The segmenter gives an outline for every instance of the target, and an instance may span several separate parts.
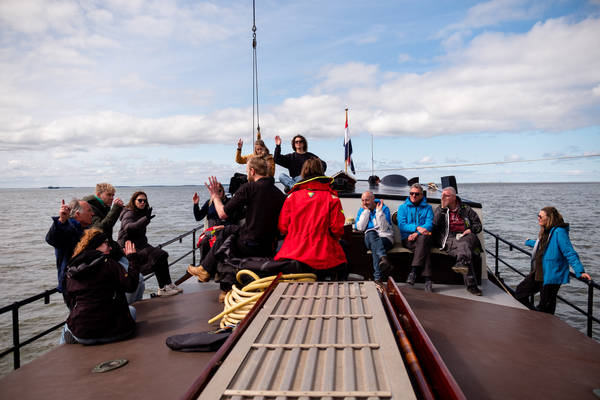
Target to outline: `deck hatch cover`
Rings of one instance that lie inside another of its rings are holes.
[[[331,399],[349,397],[360,399],[415,399],[414,393],[374,283],[370,282],[317,282],[313,283],[280,283],[253,322],[201,394],[199,399],[242,399],[261,398],[294,399],[327,397]]]

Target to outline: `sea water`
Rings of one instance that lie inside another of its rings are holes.
[[[550,205],[557,207],[570,225],[570,238],[587,272],[600,282],[600,248],[598,244],[600,211],[596,204],[600,194],[600,183],[558,183],[504,184],[459,184],[459,196],[482,203],[484,228],[522,247],[525,238],[535,238],[538,232],[537,215],[540,208]],[[0,189],[0,308],[56,286],[56,265],[53,248],[45,242],[45,236],[52,222],[50,217],[57,215],[62,198],[67,202],[74,197],[81,197],[93,193],[93,187],[83,188],[36,189]],[[146,230],[149,243],[155,245],[166,241],[200,225],[194,220],[192,196],[196,191],[200,196],[200,206],[209,197],[206,188],[199,186],[180,186],[176,187],[118,187],[116,195],[126,203],[135,190],[144,190],[156,216]],[[20,309],[20,337],[22,341],[66,319],[67,311],[61,296],[55,293],[47,306],[42,299]],[[28,345],[21,349],[21,365],[57,346],[59,336],[57,331]],[[587,309],[587,286],[573,279],[570,284],[562,286],[559,294],[583,309]],[[585,318],[559,301],[556,315],[581,331],[585,332]],[[12,347],[12,321],[10,312],[0,315],[0,351]],[[501,244],[501,255],[525,274],[529,269],[528,257]],[[192,240],[190,236],[165,248],[173,259],[192,249]],[[192,261],[191,255],[170,268],[173,279],[183,276],[186,266]],[[505,267],[500,269],[502,276],[513,289],[522,278]],[[0,359],[0,376],[12,370],[12,353]],[[156,278],[150,278],[146,283],[146,297],[157,290]],[[493,237],[485,235],[486,247],[494,251]],[[120,225],[118,221],[112,233],[116,240]],[[600,328],[595,325],[594,338],[600,338]],[[493,259],[488,255],[488,265],[493,268]],[[597,299],[595,306],[596,311],[600,305]]]

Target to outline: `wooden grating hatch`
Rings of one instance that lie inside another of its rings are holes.
[[[414,399],[415,395],[374,282],[315,282],[311,283],[280,283],[199,397],[201,399],[313,399],[317,398],[392,399]]]

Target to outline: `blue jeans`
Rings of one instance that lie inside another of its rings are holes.
[[[284,185],[287,189],[291,189],[294,184],[302,180],[302,176],[300,175],[294,178],[292,178],[288,175],[283,173],[279,175],[279,179],[280,183]]]
[[[389,239],[385,238],[381,238],[376,231],[372,230],[365,233],[364,241],[366,246],[372,253],[374,273],[374,280],[381,280],[381,272],[379,268],[379,262],[382,257],[387,255],[386,251],[392,247],[393,243]]]

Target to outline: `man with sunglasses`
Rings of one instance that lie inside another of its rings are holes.
[[[289,175],[283,173],[279,175],[279,180],[284,186],[289,191],[293,185],[302,179],[301,174],[302,167],[305,161],[309,159],[317,156],[307,151],[307,142],[305,137],[301,135],[295,135],[291,142],[293,153],[282,155],[281,152],[281,140],[280,136],[275,136],[275,146],[274,157],[275,163],[288,169]],[[323,171],[326,171],[327,165],[322,159]]]
[[[445,250],[450,255],[456,258],[456,264],[452,267],[453,271],[462,275],[468,291],[472,294],[478,296],[482,295],[482,291],[478,288],[473,267],[472,261],[474,250],[481,247],[477,234],[482,231],[482,224],[476,212],[468,205],[463,203],[458,196],[454,187],[449,186],[442,190],[441,201],[440,207],[436,209],[434,217],[434,230],[436,241],[441,249]]]
[[[413,252],[412,268],[409,274],[406,282],[411,285],[414,285],[418,273],[422,268],[422,275],[425,281],[425,292],[432,292],[430,250],[431,244],[431,232],[433,228],[433,211],[427,200],[424,196],[423,189],[419,183],[415,183],[410,187],[409,196],[404,203],[398,207],[397,216],[398,225],[401,235],[403,246]]]

